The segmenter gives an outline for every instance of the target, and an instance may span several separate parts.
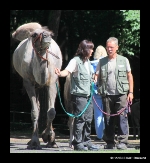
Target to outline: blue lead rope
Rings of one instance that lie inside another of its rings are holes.
[[[86,110],[88,107],[90,103],[90,102],[92,99],[93,94],[94,90],[94,82],[92,82],[91,92],[91,96],[83,111],[78,115],[74,115],[67,112],[66,111],[63,106],[62,102],[61,101],[60,92],[58,88],[57,82],[56,81],[56,86],[59,98],[60,102],[61,105],[66,114],[74,118],[77,117],[81,116]]]

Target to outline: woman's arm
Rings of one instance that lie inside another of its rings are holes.
[[[69,71],[65,69],[61,71],[59,70],[61,69],[55,68],[55,73],[60,77],[67,77],[65,76],[69,75],[70,72]]]

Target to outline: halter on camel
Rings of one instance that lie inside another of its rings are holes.
[[[47,61],[47,68],[48,66],[48,58],[47,60],[48,56],[48,53],[52,54],[54,56],[58,59],[61,59],[59,57],[50,51],[47,49],[49,49],[49,45],[44,49],[42,47],[42,43],[41,42],[43,35],[44,32],[41,33],[37,36],[36,37],[33,41],[32,39],[32,45],[34,49],[36,54],[41,58],[42,58],[42,59]],[[38,39],[40,39],[40,50],[38,51],[36,50],[35,45],[35,44]],[[47,50],[46,51],[46,58],[42,57],[40,54],[41,50]],[[33,34],[32,37],[34,36]]]

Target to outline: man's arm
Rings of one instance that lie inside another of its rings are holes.
[[[129,102],[132,102],[133,98],[133,77],[131,71],[130,71],[128,72],[127,73],[127,77],[129,84],[129,93],[127,99]]]
[[[95,73],[94,78],[94,83],[97,83],[98,76],[99,75]]]
[[[100,63],[100,59],[96,68],[96,71],[94,77],[94,82],[97,83],[97,80],[99,75]]]

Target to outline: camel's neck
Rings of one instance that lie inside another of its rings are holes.
[[[45,85],[47,84],[49,80],[49,75],[50,77],[48,69],[48,65],[47,61],[39,57],[38,55],[34,54],[35,55],[33,59],[33,66],[34,64],[33,69],[33,74],[35,79],[37,83],[41,85]],[[44,54],[41,54],[43,58],[46,58],[46,53],[42,53]]]

